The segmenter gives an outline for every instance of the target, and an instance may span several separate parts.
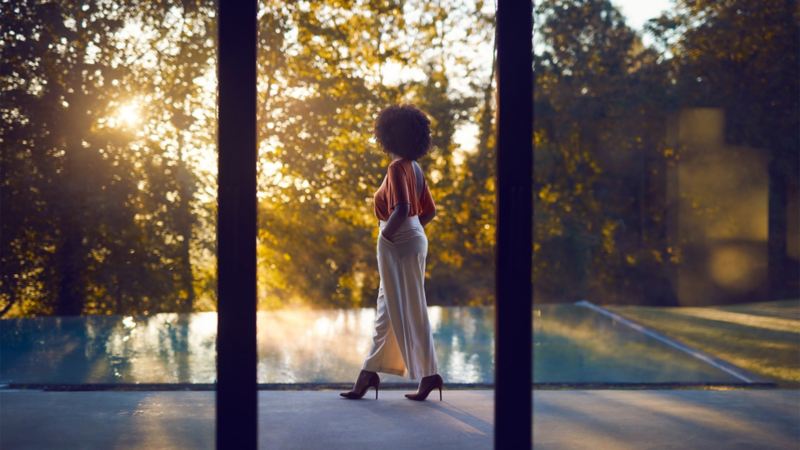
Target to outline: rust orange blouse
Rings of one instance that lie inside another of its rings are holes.
[[[387,221],[395,207],[401,203],[409,203],[409,216],[422,215],[434,210],[435,206],[434,202],[425,179],[422,180],[422,192],[417,193],[416,178],[412,160],[399,159],[394,161],[388,166],[387,173],[381,185],[374,195],[374,203],[375,215],[381,220]]]

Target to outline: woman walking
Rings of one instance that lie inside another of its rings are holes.
[[[428,241],[423,227],[432,220],[435,214],[435,205],[421,169],[416,160],[426,154],[431,144],[429,118],[415,106],[390,106],[380,113],[375,126],[375,135],[382,148],[392,159],[382,184],[374,196],[375,214],[379,220],[377,255],[380,279],[373,345],[352,390],[340,394],[343,398],[356,399],[363,397],[369,387],[375,387],[377,400],[380,379],[377,372],[388,373],[420,380],[417,393],[404,395],[411,400],[425,400],[432,390],[438,388],[441,401],[442,378],[438,373],[438,367],[428,315],[424,286],[424,278]]]

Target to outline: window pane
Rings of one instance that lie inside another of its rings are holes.
[[[417,1],[386,5],[359,1],[345,6],[328,2],[266,2],[261,2],[259,46],[259,116],[260,142],[259,223],[259,383],[353,382],[372,344],[379,284],[376,250],[379,223],[373,210],[373,195],[383,180],[390,160],[372,135],[377,113],[391,104],[412,103],[424,111],[431,120],[432,148],[419,162],[437,207],[436,218],[424,229],[429,241],[425,284],[429,316],[442,375],[452,383],[492,383],[493,359],[494,136],[493,3],[450,1],[439,4]],[[395,375],[381,374],[383,381],[417,383]]]
[[[798,266],[798,80],[796,14],[786,2],[663,2],[554,1],[536,1],[535,48],[535,234],[534,257],[535,297],[535,377],[536,382],[603,383],[747,383],[755,380],[785,382],[800,380],[797,358]],[[762,349],[775,349],[766,359]]]
[[[210,1],[167,4],[160,2],[118,3],[101,1],[93,2],[4,2],[2,40],[2,147],[0,272],[0,345],[0,382],[18,384],[211,383],[215,382],[216,290],[215,224],[216,198],[216,50],[215,3]]]

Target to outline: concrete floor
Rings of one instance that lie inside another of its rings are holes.
[[[534,447],[538,449],[570,449],[574,448],[645,449],[687,448],[700,449],[795,449],[800,447],[800,390],[739,390],[717,391],[685,390],[555,390],[534,392]],[[493,392],[489,390],[444,391],[444,402],[435,398],[422,403],[405,400],[402,390],[383,390],[377,402],[372,391],[359,402],[340,399],[336,391],[260,391],[260,444],[265,449],[460,449],[492,449]],[[53,449],[174,448],[201,449],[214,447],[214,392],[48,392],[24,390],[0,390],[0,449]]]

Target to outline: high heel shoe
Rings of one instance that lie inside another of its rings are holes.
[[[417,392],[413,394],[405,394],[405,397],[411,400],[421,401],[425,400],[430,392],[435,388],[439,388],[440,402],[442,399],[442,395],[443,379],[438,373],[430,376],[425,377],[420,380],[420,384]]]
[[[376,401],[378,398],[378,394],[380,379],[376,372],[361,370],[354,386],[353,390],[340,393],[340,396],[349,399],[359,399],[363,397],[369,387],[375,387]]]

